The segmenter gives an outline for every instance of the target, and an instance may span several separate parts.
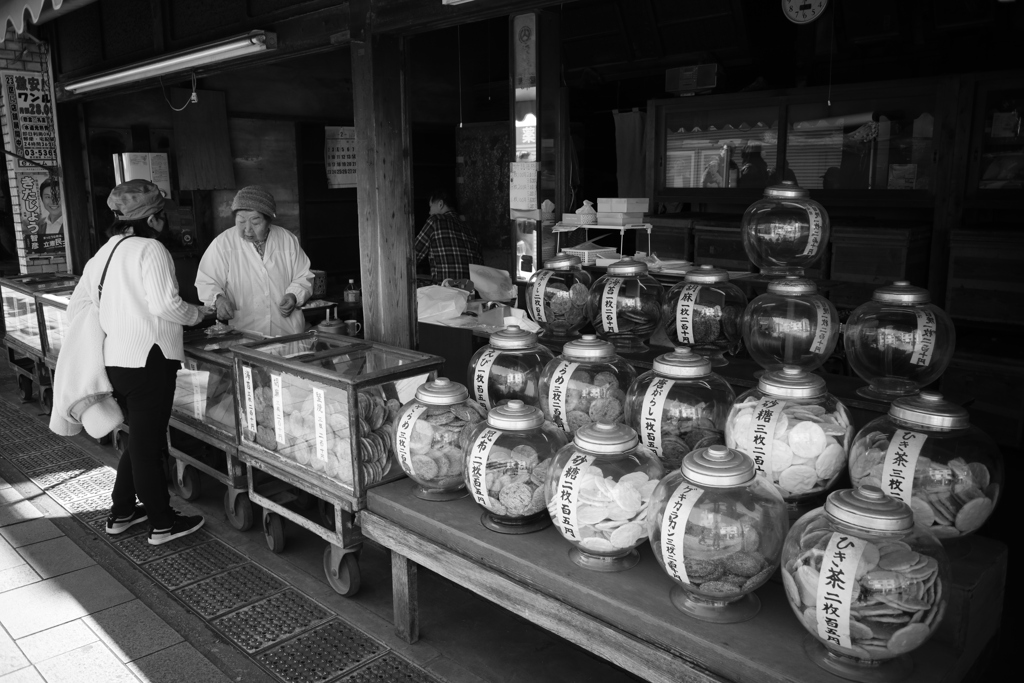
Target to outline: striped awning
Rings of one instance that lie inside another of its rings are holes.
[[[17,34],[22,34],[28,22],[37,25],[53,19],[57,16],[89,4],[96,0],[0,0],[0,18],[3,22],[3,29],[0,33],[0,42],[4,42],[8,30],[12,27]]]

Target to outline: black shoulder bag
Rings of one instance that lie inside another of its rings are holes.
[[[102,273],[100,282],[98,286],[97,307],[102,297],[103,286],[111,260],[117,248],[132,236],[130,235],[118,242],[112,249]]]

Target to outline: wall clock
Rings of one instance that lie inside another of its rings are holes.
[[[819,18],[824,12],[829,0],[781,0],[782,10],[787,19],[797,24],[807,24]]]

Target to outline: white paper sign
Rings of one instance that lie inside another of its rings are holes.
[[[538,210],[537,178],[539,166],[539,162],[511,162],[510,167],[510,208],[516,210]]]
[[[551,420],[564,431],[569,431],[565,418],[567,392],[570,379],[580,364],[561,360],[554,370],[548,391],[548,403],[551,413]]]
[[[924,367],[930,365],[935,344],[935,340],[937,323],[935,314],[928,309],[915,311],[917,322],[917,332],[914,337],[913,350],[911,361],[912,365]]]
[[[754,459],[756,472],[772,479],[772,456],[774,441],[774,434],[786,402],[768,397],[763,397],[754,408],[753,420],[750,425],[748,437],[752,451],[749,455]]]
[[[355,127],[325,126],[325,163],[329,188],[335,188],[356,187],[358,183],[358,170],[359,166],[356,148],[356,134]]]
[[[605,282],[602,288],[601,305],[601,322],[606,332],[619,333],[617,317],[617,298],[623,283],[621,278],[610,277]]]
[[[319,388],[313,388],[314,404],[314,415],[317,458],[323,462],[327,462],[328,458],[327,443],[327,432],[326,403],[324,390]]]
[[[684,556],[684,541],[686,524],[692,510],[704,493],[703,489],[683,482],[676,488],[667,504],[661,526],[661,544],[662,558],[667,572],[675,579],[683,583],[690,583],[685,569]]]
[[[282,445],[286,445],[283,408],[282,384],[280,375],[275,374],[271,374],[272,394],[275,428],[276,441]]]
[[[473,382],[474,398],[483,405],[485,409],[490,409],[491,405],[489,399],[488,382],[491,368],[494,363],[501,354],[501,351],[493,348],[487,348],[478,359],[473,371]]]
[[[662,448],[661,425],[664,405],[669,393],[676,382],[666,378],[655,378],[645,393],[644,400],[640,407],[641,413],[640,418],[641,440],[644,446],[655,451],[659,457],[663,455]]]
[[[816,315],[816,325],[813,338],[810,347],[809,352],[813,354],[823,354],[827,347],[827,343],[831,330],[832,320],[828,306],[822,301],[818,300],[814,300],[814,304]]]
[[[816,207],[808,204],[807,209],[809,221],[809,230],[808,241],[804,249],[801,253],[802,256],[812,255],[816,254],[821,245],[823,222],[821,211]]]
[[[420,417],[427,409],[427,405],[415,404],[403,414],[399,416],[395,447],[396,454],[404,471],[411,474],[415,474],[410,448],[411,436],[414,425]]]
[[[577,516],[579,504],[579,494],[582,480],[595,458],[582,453],[575,453],[566,464],[560,476],[556,491],[557,501],[556,515],[554,520],[557,527],[564,537],[571,540],[582,541]]]
[[[246,419],[248,429],[255,434],[257,429],[255,413],[253,380],[251,367],[247,366],[243,366],[243,378],[246,408]]]
[[[201,421],[205,415],[205,387],[201,385],[199,374],[198,365],[195,360],[187,360],[193,395],[192,405],[194,418]]]
[[[817,630],[819,637],[840,647],[850,649],[852,645],[849,626],[853,587],[856,582],[856,571],[866,542],[858,538],[835,532],[829,542],[822,563],[817,587],[816,602]]]
[[[693,311],[702,286],[691,284],[683,286],[677,303],[676,318],[676,332],[681,344],[695,344],[695,339],[693,328]]]
[[[915,468],[922,448],[928,435],[908,430],[898,430],[891,439],[884,460],[881,487],[884,492],[892,497],[897,498],[910,505],[912,496]]]
[[[544,297],[548,282],[555,273],[552,271],[541,271],[537,276],[535,280],[529,304],[529,311],[531,316],[534,321],[539,323],[546,322],[546,317],[544,311]]]
[[[487,508],[490,504],[486,481],[487,463],[492,447],[502,431],[488,427],[481,432],[472,446],[469,468],[470,482],[470,492],[477,503]]]

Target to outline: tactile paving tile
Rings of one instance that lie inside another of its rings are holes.
[[[254,653],[286,638],[318,625],[331,617],[331,613],[310,599],[291,589],[272,596],[224,617],[211,621],[214,627],[249,653]]]
[[[112,503],[110,494],[94,496],[89,498],[67,502],[61,501],[61,505],[68,511],[85,520],[92,519],[98,517],[105,517],[109,512]]]
[[[29,475],[36,485],[44,489],[56,486],[71,479],[89,474],[100,469],[106,469],[103,464],[91,458],[86,457],[81,459],[58,464],[31,471]]]
[[[105,494],[109,495],[113,488],[116,477],[116,472],[108,468],[101,468],[90,473],[64,482],[47,490],[48,494],[59,502],[64,503]]]
[[[176,591],[178,598],[200,615],[208,619],[219,616],[284,589],[286,584],[262,568],[252,564],[246,564],[229,571]]]
[[[257,661],[287,683],[320,683],[327,681],[368,661],[385,650],[384,646],[336,619],[322,626],[295,638],[256,657]]]
[[[62,437],[43,433],[20,441],[0,444],[0,455],[13,459],[29,454],[56,450],[69,446],[69,442]]]
[[[0,416],[4,420],[5,428],[0,435],[0,443],[5,444],[24,441],[37,438],[48,435],[47,430],[41,425],[37,426],[28,420],[25,419],[23,415],[9,414],[4,414]]]
[[[17,458],[13,463],[26,473],[83,458],[83,452],[76,447],[65,444],[63,447],[36,453],[27,454]]]
[[[248,562],[247,558],[233,550],[219,540],[214,541],[191,548],[171,556],[147,564],[146,569],[160,583],[170,589],[174,589],[221,572],[227,569]]]
[[[201,530],[186,536],[176,539],[160,545],[148,545],[148,534],[121,539],[114,540],[114,546],[130,559],[138,564],[142,564],[148,562],[174,554],[188,548],[194,547],[208,541],[212,538],[207,532]]]
[[[356,671],[340,679],[339,682],[352,683],[439,683],[438,679],[394,653],[389,652]]]

